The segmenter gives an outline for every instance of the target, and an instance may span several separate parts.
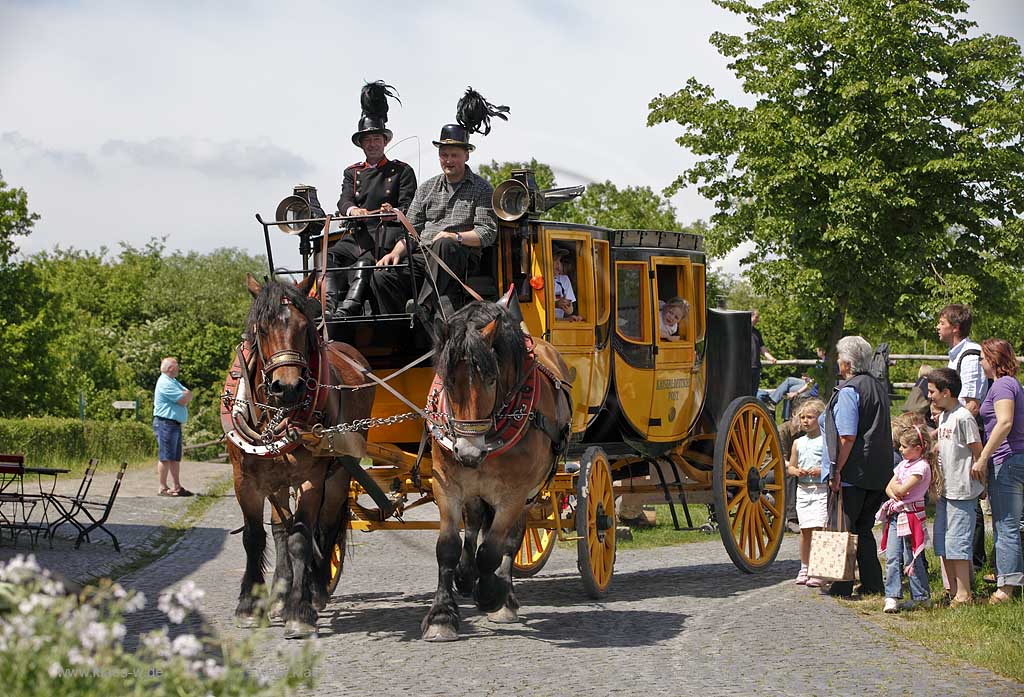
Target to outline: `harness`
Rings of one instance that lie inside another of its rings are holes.
[[[428,397],[426,426],[431,436],[446,452],[452,452],[458,437],[485,437],[485,458],[503,454],[521,440],[531,425],[543,432],[550,440],[555,459],[566,450],[571,422],[560,425],[535,409],[539,384],[542,377],[550,382],[557,393],[566,399],[571,411],[571,385],[567,383],[550,368],[539,361],[535,353],[532,339],[527,337],[527,352],[521,380],[510,390],[496,410],[486,419],[465,420],[455,419],[440,375],[435,375]]]

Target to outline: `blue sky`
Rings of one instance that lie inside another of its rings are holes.
[[[358,118],[358,92],[364,80],[384,79],[400,89],[403,106],[393,105],[389,125],[396,135],[392,156],[410,162],[423,180],[439,171],[430,141],[454,115],[456,101],[468,84],[494,102],[511,106],[511,121],[497,123],[488,138],[479,137],[471,163],[536,158],[555,167],[562,185],[605,180],[662,189],[692,161],[672,140],[678,130],[668,125],[646,128],[647,103],[655,94],[676,90],[690,75],[714,86],[720,97],[743,99],[724,61],[706,41],[712,31],[740,32],[743,23],[707,0],[664,2],[512,1],[461,6],[404,0],[388,3],[392,17],[360,15],[368,3],[338,2],[18,2],[0,0],[0,169],[8,183],[28,189],[31,207],[43,216],[21,248],[28,253],[61,245],[92,249],[166,235],[170,248],[204,251],[234,245],[258,253],[264,245],[253,213],[271,214],[277,202],[298,182],[315,185],[325,206],[336,202],[343,168],[362,156],[349,140]],[[1009,34],[1024,42],[1024,1],[974,0],[970,15],[985,32]],[[683,222],[709,217],[714,208],[693,189],[672,199]],[[281,237],[275,253],[287,259],[294,241]],[[718,262],[731,272],[738,271],[736,256]]]

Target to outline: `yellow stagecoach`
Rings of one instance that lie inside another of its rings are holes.
[[[745,573],[767,569],[778,552],[784,529],[784,462],[772,414],[751,395],[750,315],[706,308],[705,285],[707,262],[700,235],[673,231],[617,230],[545,220],[544,211],[573,194],[565,190],[539,191],[529,170],[519,170],[495,191],[493,205],[499,224],[498,243],[484,250],[479,266],[464,281],[485,299],[493,301],[512,287],[528,334],[550,341],[569,365],[574,407],[567,458],[531,506],[525,539],[513,566],[519,577],[540,571],[558,541],[577,541],[578,564],[587,595],[602,597],[612,580],[616,549],[615,498],[623,493],[658,496],[682,506],[689,524],[690,504],[709,504],[710,528],[717,527],[730,558]],[[432,501],[429,447],[424,456],[422,413],[435,372],[426,360],[431,340],[413,306],[409,314],[342,318],[328,322],[331,337],[354,345],[368,360],[378,385],[369,432],[365,476],[352,479],[350,528],[359,531],[435,529],[438,523],[403,519],[403,512]],[[325,232],[308,226],[318,218],[315,191],[301,186],[278,208],[278,221],[263,223],[269,254],[271,226],[299,234],[304,271],[320,267]],[[554,304],[554,256],[564,257],[577,304],[573,317],[559,318]],[[672,340],[660,336],[659,307],[680,296],[690,307]],[[383,491],[387,505],[362,505],[371,492],[380,503]],[[334,569],[344,551],[334,546]]]

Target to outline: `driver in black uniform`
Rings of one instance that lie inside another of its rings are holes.
[[[416,177],[411,167],[404,162],[388,159],[383,152],[394,136],[386,127],[388,106],[387,97],[397,97],[392,87],[380,81],[364,85],[361,94],[362,113],[357,132],[352,135],[352,142],[363,150],[365,159],[344,169],[342,192],[338,202],[338,211],[344,216],[362,216],[378,210],[385,212],[394,209],[407,211],[416,191]],[[346,235],[328,250],[328,267],[356,267],[347,272],[331,272],[325,279],[326,310],[329,317],[356,316],[363,314],[363,305],[370,283],[371,267],[393,248],[402,235],[402,226],[395,221],[351,221]]]

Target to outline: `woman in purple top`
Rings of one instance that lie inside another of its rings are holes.
[[[998,589],[990,596],[990,604],[996,604],[1011,600],[1016,586],[1024,585],[1024,564],[1019,529],[1024,500],[1024,390],[1016,379],[1018,364],[1014,351],[1008,342],[1000,339],[988,339],[981,344],[981,364],[986,376],[993,382],[980,408],[985,427],[986,443],[972,470],[972,476],[983,480],[987,477],[993,516],[994,544]]]

